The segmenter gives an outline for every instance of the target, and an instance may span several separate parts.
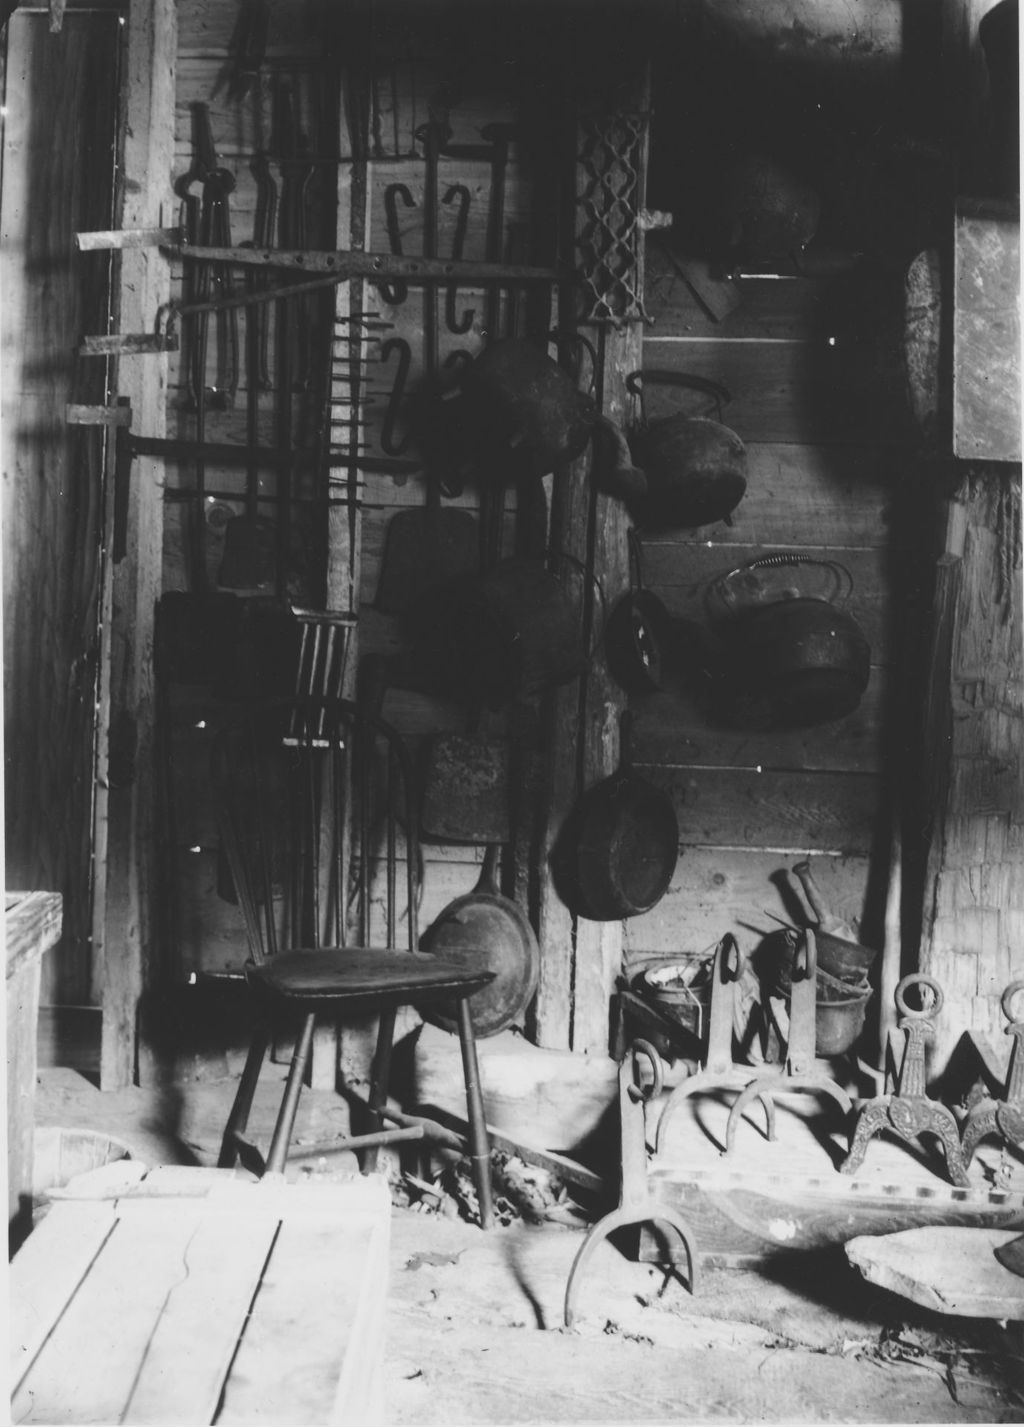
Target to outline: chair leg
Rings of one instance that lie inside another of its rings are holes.
[[[371,1133],[382,1129],[384,1123],[380,1113],[386,1105],[390,1076],[390,1069],[394,1032],[397,1016],[397,1008],[391,1007],[381,1012],[376,1043],[371,1069],[370,1085],[367,1104],[370,1114],[368,1129]],[[375,1173],[378,1169],[380,1145],[369,1147],[365,1153],[362,1166],[363,1173]]]
[[[479,1204],[481,1227],[488,1230],[493,1224],[491,1181],[490,1148],[486,1125],[475,1038],[468,998],[463,996],[458,1002],[458,1023],[465,1081],[470,1149],[470,1161]]]
[[[270,1039],[270,1028],[268,1023],[260,1022],[255,1029],[234,1101],[229,1116],[222,1140],[218,1161],[218,1168],[234,1168],[238,1157],[236,1137],[243,1134],[247,1126],[256,1087]]]
[[[310,1058],[316,1017],[314,1013],[309,1013],[304,1019],[301,1031],[293,1053],[285,1089],[266,1162],[266,1173],[283,1173],[295,1121],[303,1082]]]

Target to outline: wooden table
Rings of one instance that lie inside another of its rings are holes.
[[[21,1217],[30,1223],[32,1186],[35,1088],[37,1069],[37,1030],[42,956],[60,939],[62,923],[62,896],[55,892],[35,891],[5,893],[7,1036],[8,1187],[9,1221]]]
[[[354,1177],[350,1182],[288,1184],[270,1176],[257,1183],[237,1178],[229,1171],[173,1167],[149,1172],[137,1186],[117,1197],[56,1201],[10,1264],[12,1421],[24,1422],[168,1424],[236,1423],[301,1424],[369,1423],[381,1420],[383,1339],[391,1200],[383,1176]]]

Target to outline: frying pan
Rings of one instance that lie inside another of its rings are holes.
[[[628,693],[648,693],[661,688],[662,662],[670,625],[669,612],[661,600],[644,587],[639,539],[631,527],[628,534],[630,561],[635,577],[632,589],[619,600],[609,615],[605,635],[605,646],[608,665],[614,677]]]
[[[667,794],[633,772],[630,764],[631,714],[626,710],[620,720],[620,763],[616,772],[588,789],[571,816],[575,874],[570,892],[575,911],[586,918],[599,921],[619,920],[647,912],[660,901],[669,887],[678,857],[679,829],[673,802]]]
[[[519,1020],[535,993],[539,974],[539,948],[531,924],[517,903],[499,893],[496,875],[500,846],[495,843],[488,845],[479,879],[473,891],[454,900],[442,911],[420,939],[420,949],[468,969],[494,971],[494,979],[469,999],[475,1034],[485,1038],[497,1034]],[[426,1006],[420,1008],[425,1019],[451,1033],[459,1029],[453,1008]]]

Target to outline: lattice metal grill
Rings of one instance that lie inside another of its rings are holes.
[[[587,117],[583,120],[581,149],[577,160],[580,175],[576,245],[583,282],[584,304],[581,320],[619,322],[649,319],[643,304],[643,292],[641,212],[644,204],[644,179],[649,117],[647,113],[620,113]]]

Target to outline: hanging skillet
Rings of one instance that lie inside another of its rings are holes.
[[[564,868],[565,894],[572,910],[591,920],[612,921],[639,915],[653,908],[668,890],[678,859],[679,828],[674,806],[669,795],[632,771],[630,755],[632,715],[626,710],[620,719],[620,763],[617,771],[585,791],[563,831],[568,846],[560,851],[560,861],[570,864]]]
[[[492,1037],[520,1020],[534,993],[538,982],[540,954],[537,940],[527,916],[516,902],[500,893],[496,876],[500,847],[492,843],[487,849],[479,879],[473,890],[448,904],[422,936],[419,949],[465,968],[493,971],[494,979],[469,999],[475,1033],[479,1037]],[[458,1029],[454,1008],[424,1006],[421,1013],[432,1023],[452,1032]]]
[[[639,524],[649,528],[694,528],[728,518],[745,494],[747,483],[747,450],[739,435],[721,423],[722,406],[732,399],[726,388],[708,379],[662,370],[646,370],[632,372],[626,379],[627,390],[641,399],[642,423],[630,439],[635,460],[646,474],[647,492],[635,502],[634,511]],[[690,415],[681,413],[648,420],[644,390],[654,384],[683,387],[706,394],[711,400],[705,410],[715,412],[714,420],[708,414]]]
[[[664,603],[644,586],[640,543],[634,528],[627,532],[631,572],[635,578],[631,589],[613,608],[608,618],[605,635],[605,646],[608,665],[614,677],[627,692],[640,694],[653,692],[661,687],[663,660],[671,618]]]

